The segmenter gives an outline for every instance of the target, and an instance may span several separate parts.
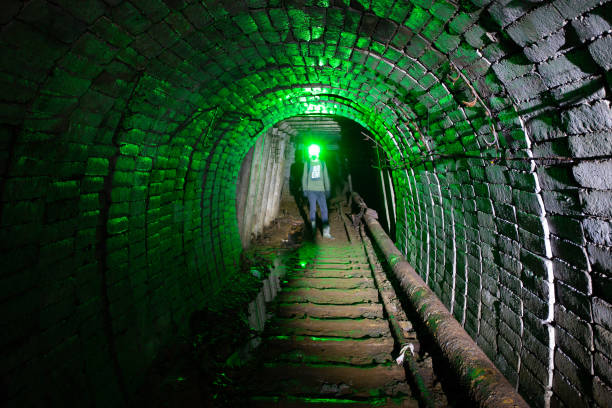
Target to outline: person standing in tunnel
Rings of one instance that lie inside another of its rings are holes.
[[[309,204],[309,217],[313,233],[316,231],[316,205],[318,204],[320,209],[323,226],[323,237],[333,239],[330,233],[330,228],[328,220],[328,216],[327,199],[331,191],[327,167],[324,161],[319,159],[320,151],[320,147],[314,144],[308,147],[309,160],[304,163],[304,170],[302,176],[302,188],[304,196],[307,197]]]

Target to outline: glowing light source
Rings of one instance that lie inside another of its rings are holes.
[[[310,157],[315,156],[318,158],[319,155],[321,150],[319,145],[315,144],[311,144],[308,148],[308,152]]]

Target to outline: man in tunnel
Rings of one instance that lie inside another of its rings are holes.
[[[302,188],[304,196],[307,197],[309,204],[309,217],[313,234],[316,232],[316,205],[318,204],[320,209],[323,226],[323,237],[333,239],[330,233],[330,229],[328,219],[328,211],[326,199],[328,198],[331,191],[327,167],[324,161],[319,159],[320,151],[320,147],[315,144],[308,147],[309,160],[304,163],[304,168],[302,176]]]

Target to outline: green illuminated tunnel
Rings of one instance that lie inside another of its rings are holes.
[[[242,247],[236,216],[236,181],[245,155],[261,135],[285,119],[298,115],[327,114],[351,119],[368,130],[385,153],[395,192],[396,244],[458,320],[533,406],[607,405],[612,387],[612,235],[611,2],[590,0],[518,1],[494,0],[239,0],[235,1],[145,0],[8,0],[0,17],[0,205],[2,266],[0,276],[2,321],[0,385],[13,407],[47,401],[49,405],[116,406],[126,404],[161,345],[185,329],[189,315],[204,302],[215,298],[236,272]],[[32,378],[47,378],[43,386]]]

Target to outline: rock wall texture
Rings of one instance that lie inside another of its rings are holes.
[[[287,164],[286,153],[289,142],[290,134],[276,127],[269,130],[262,135],[244,158],[237,181],[236,202],[237,217],[241,240],[243,247],[248,247],[252,240],[262,234],[264,227],[268,226],[278,215],[282,190],[285,179],[285,175]]]
[[[295,114],[326,113],[349,117],[369,130],[387,153],[397,198],[397,244],[462,324],[533,406],[609,406],[612,388],[612,213],[611,2],[596,0],[511,1],[505,0],[225,0],[4,0],[0,17],[0,237],[3,262],[0,274],[0,363],[1,387],[11,406],[125,406],[160,344],[183,330],[189,313],[212,296],[233,273],[242,247],[236,214],[236,182],[242,160],[258,136],[278,122]]]

